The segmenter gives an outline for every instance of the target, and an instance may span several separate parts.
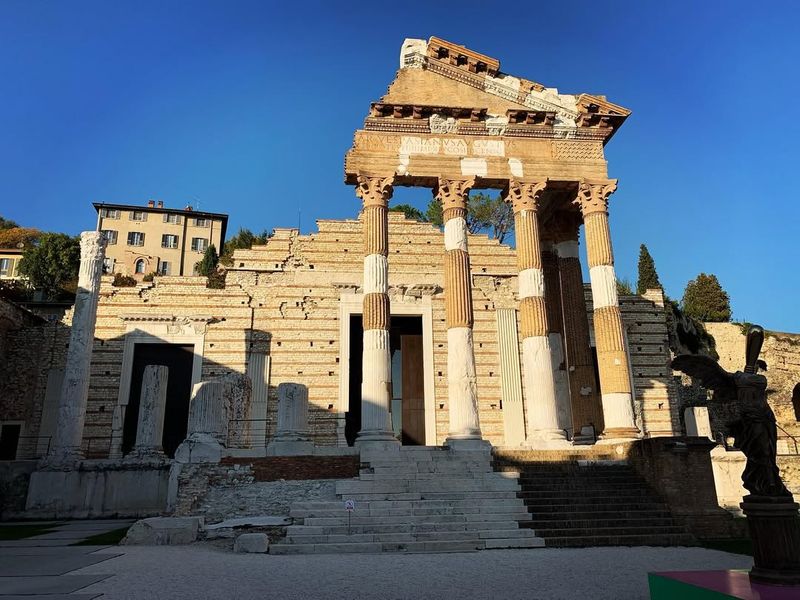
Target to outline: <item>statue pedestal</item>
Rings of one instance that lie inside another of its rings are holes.
[[[748,527],[753,544],[754,565],[750,572],[750,578],[755,581],[780,585],[800,585],[800,516],[798,512],[799,505],[793,501],[792,497],[772,497],[750,495],[745,496],[740,506],[747,518]]]

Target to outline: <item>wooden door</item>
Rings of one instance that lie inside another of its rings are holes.
[[[425,441],[424,386],[424,369],[422,335],[401,335],[402,375],[402,444],[407,445],[424,445]]]

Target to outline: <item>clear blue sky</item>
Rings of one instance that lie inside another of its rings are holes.
[[[0,214],[26,225],[72,233],[95,227],[91,201],[142,203],[152,197],[172,206],[192,205],[231,214],[231,230],[296,226],[301,208],[303,231],[314,229],[313,219],[353,217],[359,208],[352,189],[343,185],[343,157],[371,102],[383,95],[394,74],[403,38],[436,35],[500,59],[505,72],[533,79],[566,93],[594,92],[632,109],[633,114],[607,147],[611,175],[621,181],[611,205],[612,231],[619,276],[635,280],[639,243],[648,244],[668,294],[679,298],[687,281],[702,271],[715,273],[731,296],[735,318],[757,322],[776,330],[800,331],[797,302],[800,291],[798,236],[800,217],[800,120],[795,113],[800,91],[800,4],[793,2],[647,2],[495,3],[484,2],[332,2],[72,1],[0,0]],[[398,190],[395,199],[424,207],[430,196],[426,190]]]

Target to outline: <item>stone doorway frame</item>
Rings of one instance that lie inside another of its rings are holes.
[[[425,429],[425,446],[437,446],[435,389],[434,378],[434,359],[433,324],[431,293],[436,290],[428,290],[428,286],[410,286],[407,291],[412,295],[402,295],[394,293],[395,289],[390,289],[390,314],[394,316],[418,316],[422,318],[424,391]],[[349,411],[350,345],[350,316],[363,313],[363,293],[344,293],[340,296],[339,313],[339,396],[337,409],[343,422],[345,413]],[[343,426],[338,430],[338,446],[346,446]]]
[[[136,344],[146,343],[151,344],[172,344],[193,346],[193,357],[191,383],[192,387],[201,381],[206,325],[214,319],[209,316],[181,317],[173,315],[123,315],[119,317],[125,322],[124,344],[117,403],[114,408],[112,420],[112,429],[109,458],[122,458],[122,435],[126,410],[128,405],[134,356]]]

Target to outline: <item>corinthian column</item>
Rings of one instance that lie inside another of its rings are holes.
[[[467,242],[466,208],[469,191],[474,184],[474,178],[452,180],[440,178],[435,197],[442,203],[445,246],[444,280],[447,336],[448,340],[448,370],[447,368],[450,429],[447,444],[455,447],[469,445],[470,441],[481,441],[478,407],[473,339],[473,314],[470,266]]]
[[[526,425],[527,440],[530,445],[542,447],[566,444],[566,435],[559,422],[557,397],[554,377],[551,345],[548,335],[548,322],[545,301],[545,287],[538,224],[538,213],[540,198],[547,184],[547,180],[535,181],[522,181],[513,179],[509,181],[506,200],[512,202],[514,214],[519,287],[521,334],[523,341],[523,368],[525,389]]]
[[[363,291],[363,333],[361,427],[357,440],[359,445],[394,445],[399,444],[393,432],[390,419],[391,397],[391,365],[389,328],[390,324],[388,289],[388,201],[392,194],[393,177],[358,175],[356,192],[363,202],[363,225],[365,249]]]
[[[78,285],[74,307],[69,346],[66,359],[65,372],[58,410],[57,426],[47,461],[54,464],[66,464],[82,458],[81,449],[88,393],[90,365],[93,346],[99,288],[104,256],[105,244],[103,234],[97,230],[81,233],[81,255]]]
[[[627,348],[618,300],[607,208],[609,195],[617,189],[616,179],[597,182],[580,182],[576,203],[580,206],[585,226],[593,301],[594,327],[600,379],[601,394],[605,427],[603,433],[604,439],[635,438],[639,434],[634,415]]]

